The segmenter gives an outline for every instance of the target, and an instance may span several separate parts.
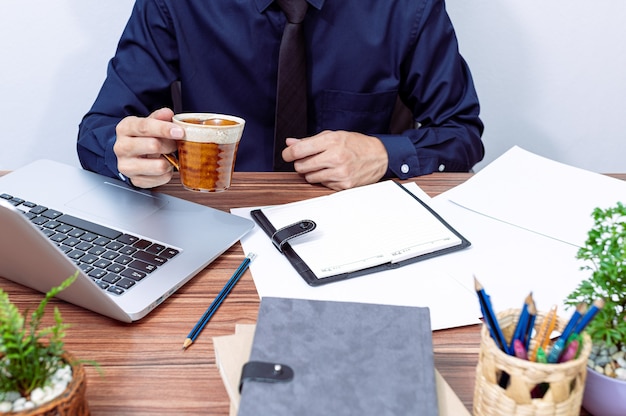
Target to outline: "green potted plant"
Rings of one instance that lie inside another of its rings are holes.
[[[581,269],[590,271],[591,275],[580,283],[576,289],[566,298],[566,304],[571,305],[585,304],[590,305],[598,299],[604,299],[604,306],[585,329],[592,339],[593,346],[583,401],[583,406],[594,414],[609,416],[626,414],[626,247],[626,207],[619,201],[615,206],[604,209],[596,208],[592,214],[594,225],[589,231],[584,246],[577,251],[577,258],[585,262]]]
[[[76,274],[67,279],[60,285],[49,290],[27,320],[27,313],[21,314],[16,306],[10,301],[7,293],[0,289],[0,413],[27,415],[84,415],[89,413],[85,398],[85,380],[82,362],[75,360],[64,348],[63,338],[68,325],[64,324],[58,308],[54,308],[54,324],[43,328],[43,319],[46,306],[50,299],[69,286],[77,278]]]

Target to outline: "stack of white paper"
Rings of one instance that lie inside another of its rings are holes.
[[[473,244],[470,248],[389,271],[377,273],[319,287],[309,287],[258,227],[241,240],[245,252],[258,252],[259,257],[250,268],[260,297],[268,296],[363,302],[430,307],[433,330],[477,323],[480,311],[473,287],[473,275],[477,277],[490,295],[496,311],[520,307],[530,291],[540,311],[546,311],[555,303],[559,308],[559,315],[570,315],[562,309],[565,298],[589,273],[580,270],[582,263],[576,259],[576,253],[593,223],[591,213],[595,207],[608,207],[626,199],[626,182],[562,164],[514,147],[465,183],[431,199],[414,183],[408,188],[427,203],[453,227]],[[233,213],[247,217],[250,209],[235,209]]]

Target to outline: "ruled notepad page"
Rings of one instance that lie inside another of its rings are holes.
[[[351,272],[386,263],[392,263],[461,244],[462,240],[441,221],[438,217],[404,189],[392,181],[386,181],[334,193],[327,196],[261,209],[277,230],[304,219],[313,220],[317,225],[316,229],[309,233],[291,240],[290,244],[315,275],[320,278]]]

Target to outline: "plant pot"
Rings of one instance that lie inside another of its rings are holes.
[[[86,416],[90,415],[90,413],[85,395],[86,391],[86,377],[83,365],[75,360],[71,354],[66,353],[62,356],[65,362],[70,363],[72,370],[72,379],[63,393],[52,400],[35,408],[20,412],[2,413],[3,416]]]
[[[621,380],[603,375],[590,368],[588,368],[584,394],[583,397],[583,407],[594,416],[622,416],[626,415],[626,381]]]

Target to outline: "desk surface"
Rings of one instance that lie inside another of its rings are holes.
[[[229,415],[229,400],[216,366],[212,340],[213,336],[232,334],[237,323],[255,324],[259,300],[249,269],[244,275],[193,345],[186,352],[181,349],[185,337],[244,257],[241,245],[237,243],[141,321],[131,324],[120,323],[55,299],[50,305],[59,306],[65,322],[71,325],[65,339],[66,349],[80,359],[97,361],[103,371],[102,376],[91,366],[86,369],[88,378],[87,397],[92,415]],[[158,191],[227,211],[231,208],[284,203],[332,193],[326,187],[309,185],[294,173],[235,173],[231,189],[221,194],[205,194],[186,191],[180,186],[177,178],[168,185],[160,187]],[[472,402],[475,372],[479,349],[479,325],[434,332],[433,337],[436,367],[470,411]],[[438,173],[414,179],[429,195],[434,196],[466,180],[471,174],[457,173]],[[21,310],[34,308],[42,297],[39,293],[0,278],[0,285]],[[613,175],[626,180],[626,174]],[[53,321],[49,313],[46,320]]]

